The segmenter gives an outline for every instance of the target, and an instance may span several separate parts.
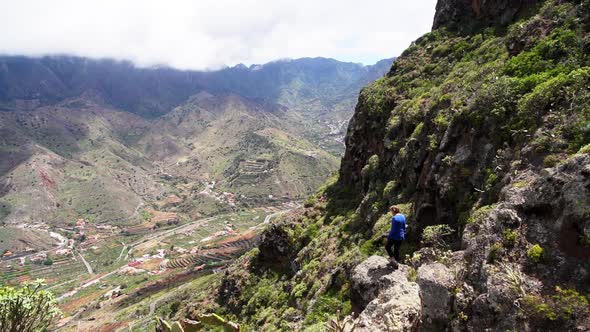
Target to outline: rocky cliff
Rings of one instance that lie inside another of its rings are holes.
[[[501,1],[477,0],[446,0],[446,1],[437,1],[436,12],[434,19],[433,29],[437,29],[444,26],[451,27],[457,30],[464,30],[468,28],[474,28],[492,25],[505,25],[511,23],[520,15],[524,14],[525,11],[541,1],[535,0],[505,0]]]
[[[194,311],[217,310],[258,330],[346,330],[354,325],[358,330],[425,331],[588,330],[590,323],[588,296],[590,292],[590,33],[590,1],[475,1],[439,0],[433,31],[415,41],[396,61],[389,74],[362,90],[346,138],[346,151],[339,174],[306,203],[305,207],[268,229],[260,248],[244,257],[225,273],[212,305]],[[396,204],[409,216],[408,236],[402,249],[405,265],[394,271],[383,258],[382,239],[389,226],[388,206]]]

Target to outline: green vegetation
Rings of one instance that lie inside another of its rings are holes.
[[[585,231],[584,233],[580,235],[580,241],[583,245],[590,246],[590,231]]]
[[[518,236],[518,232],[517,230],[507,229],[504,232],[504,242],[506,246],[511,247],[515,246],[516,242],[517,244]]]
[[[449,225],[445,224],[440,225],[428,226],[423,230],[422,237],[422,241],[424,245],[429,245],[433,246],[437,248],[444,248],[447,246],[447,242],[445,241],[445,237],[454,233],[454,231]]]
[[[489,256],[488,257],[488,261],[491,263],[498,261],[501,257],[504,247],[501,243],[494,243],[490,248]]]
[[[196,321],[185,319],[171,324],[159,317],[156,317],[156,332],[194,332],[203,330],[206,327],[218,327],[227,332],[236,332],[240,330],[240,328],[238,324],[226,320],[214,313],[210,314],[205,314],[197,315],[197,320]]]
[[[418,273],[417,275],[417,270],[414,268],[410,267],[407,278],[408,278],[408,281],[415,282],[417,281]]]
[[[57,303],[54,297],[51,293],[41,289],[43,285],[43,280],[38,280],[32,283],[27,283],[18,288],[10,287],[0,287],[0,330],[4,331],[25,332],[32,332],[47,331],[50,324],[54,318],[60,315],[60,311],[57,308]]]
[[[486,206],[483,206],[478,209],[467,219],[467,223],[470,224],[478,223],[482,222],[485,218],[487,218],[491,211],[495,209],[497,207],[494,205],[490,205]]]
[[[524,297],[523,305],[523,309],[526,314],[532,317],[539,319],[553,321],[559,320],[563,321],[586,315],[590,313],[590,306],[588,298],[573,289],[563,289],[557,286],[554,294],[550,296],[542,296],[528,295]]]
[[[543,261],[545,258],[545,250],[538,244],[534,244],[527,252],[527,256],[531,261],[535,263],[539,263]]]
[[[580,154],[589,153],[590,153],[590,144],[587,144],[585,145],[579,149],[578,153]]]
[[[154,215],[148,211],[146,210],[142,210],[139,215],[141,220],[143,221],[147,221],[154,217]]]

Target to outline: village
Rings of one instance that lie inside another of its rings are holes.
[[[96,308],[105,308],[136,294],[155,292],[162,287],[162,281],[175,282],[197,275],[217,272],[223,269],[226,264],[251,248],[257,243],[260,232],[274,217],[298,207],[299,203],[285,203],[280,205],[263,208],[248,209],[190,221],[186,221],[175,212],[160,212],[152,208],[144,208],[146,217],[141,224],[127,227],[97,224],[82,218],[75,219],[60,227],[51,228],[45,225],[22,225],[46,231],[54,241],[52,249],[36,251],[32,248],[17,252],[5,250],[0,261],[1,283],[10,285],[40,279],[45,280],[46,288],[55,293],[65,316],[59,325],[66,326],[75,318],[86,315],[95,315]],[[176,204],[176,197],[166,197],[167,204]],[[221,194],[228,198],[233,196]]]

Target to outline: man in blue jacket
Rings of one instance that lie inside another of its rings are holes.
[[[405,238],[406,221],[406,217],[401,213],[399,208],[395,206],[391,206],[390,211],[392,214],[391,224],[391,228],[387,238],[386,249],[391,261],[391,265],[396,268],[398,267],[398,263],[400,260],[400,249],[402,242]]]

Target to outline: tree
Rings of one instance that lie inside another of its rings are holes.
[[[8,286],[4,287],[0,287],[0,331],[7,332],[29,332],[46,331],[51,323],[52,319],[61,314],[57,306],[57,302],[53,294],[40,288],[44,285],[44,280],[39,279],[31,283],[25,283],[22,287],[18,288]]]

